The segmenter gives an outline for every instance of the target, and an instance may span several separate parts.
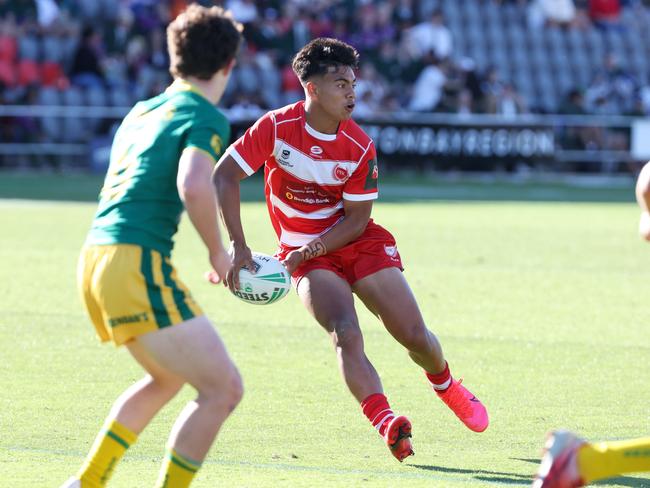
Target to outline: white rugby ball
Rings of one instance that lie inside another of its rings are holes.
[[[291,287],[291,283],[290,276],[285,267],[274,257],[262,253],[253,252],[252,257],[257,272],[253,274],[246,268],[242,268],[239,273],[240,288],[236,290],[230,291],[241,300],[251,304],[264,305],[275,303],[287,295]]]

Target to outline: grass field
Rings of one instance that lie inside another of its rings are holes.
[[[382,378],[393,407],[413,420],[415,457],[401,465],[392,458],[340,380],[328,338],[301,307],[295,295],[267,308],[253,307],[202,281],[207,262],[197,237],[184,220],[174,257],[180,274],[216,325],[243,374],[246,392],[242,404],[226,424],[193,486],[200,487],[465,487],[528,486],[536,468],[545,432],[553,427],[569,427],[592,439],[614,439],[648,435],[650,422],[649,249],[636,235],[637,211],[629,189],[607,190],[552,188],[541,197],[525,187],[469,187],[402,184],[384,187],[390,201],[376,204],[373,216],[396,235],[408,278],[432,330],[439,336],[453,371],[486,403],[491,415],[491,427],[481,435],[466,430],[429,389],[422,374],[368,312],[360,308],[367,350]],[[0,379],[0,487],[55,487],[77,470],[114,398],[141,374],[124,350],[100,345],[83,313],[75,289],[75,260],[94,210],[96,179],[83,177],[17,177],[0,173]],[[192,391],[187,387],[154,421],[128,453],[113,478],[112,487],[135,488],[154,485],[169,427]],[[274,238],[262,203],[253,200],[242,206],[250,247],[270,254],[274,249]],[[649,476],[624,476],[601,484],[612,487],[649,487]],[[537,200],[568,199],[585,202],[524,202],[527,194]],[[260,189],[251,187],[246,192],[254,200]],[[12,200],[38,197],[58,200]]]

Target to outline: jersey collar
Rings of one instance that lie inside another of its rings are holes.
[[[181,78],[176,78],[173,82],[165,91],[170,94],[179,92],[188,91],[195,93],[199,95],[207,100],[207,98],[203,91],[200,90],[197,86],[186,80]]]
[[[304,101],[301,102],[301,114],[304,121],[305,130],[312,136],[317,139],[325,141],[331,141],[336,140],[337,134],[329,134],[323,133],[317,130],[312,127],[307,123],[305,109],[304,105]]]
[[[320,140],[327,141],[332,141],[336,139],[337,135],[338,134],[328,134],[320,132],[310,126],[305,119],[305,128],[308,133],[314,137]]]

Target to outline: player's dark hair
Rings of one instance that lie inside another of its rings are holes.
[[[313,40],[303,47],[295,56],[292,63],[292,68],[302,83],[313,76],[326,74],[330,67],[338,68],[342,66],[357,69],[359,61],[359,54],[355,48],[342,41],[331,38],[318,38]]]
[[[193,76],[203,80],[209,79],[218,71],[226,66],[237,54],[242,38],[242,25],[234,20],[229,12],[217,6],[207,8],[192,3],[186,10],[176,17],[167,28],[167,41],[170,60],[170,72],[174,77]]]

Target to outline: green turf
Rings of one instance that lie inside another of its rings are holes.
[[[193,486],[276,487],[462,487],[527,486],[536,467],[545,431],[554,427],[569,427],[592,439],[614,439],[648,435],[650,395],[650,346],[648,342],[649,248],[636,235],[637,210],[632,203],[592,203],[426,202],[378,204],[374,216],[396,235],[409,280],[432,330],[439,336],[453,370],[487,404],[492,424],[483,435],[469,432],[430,391],[420,371],[372,317],[360,308],[368,353],[380,373],[393,408],[412,418],[416,456],[399,465],[391,456],[341,382],[329,341],[292,295],[267,309],[247,305],[201,279],[207,263],[199,241],[185,219],[174,258],[181,275],[218,328],[244,377],[246,397],[223,430]],[[56,486],[77,470],[114,398],[141,374],[126,352],[97,342],[75,292],[76,257],[94,209],[92,204],[0,200],[0,375],[3,393],[0,400],[0,486],[23,487]],[[117,470],[111,486],[129,488],[153,486],[169,427],[192,392],[187,388],[152,422]],[[274,241],[263,203],[251,202],[242,207],[251,248],[272,253]],[[650,486],[650,478],[642,475],[617,478],[605,486]]]
[[[610,181],[585,178],[579,179],[559,176],[517,180],[510,177],[469,177],[456,181],[433,176],[422,175],[418,176],[403,173],[388,175],[381,179],[381,200],[397,202],[431,200],[468,201],[553,201],[628,202],[633,201],[633,177],[619,177]],[[102,176],[82,173],[47,174],[4,172],[0,171],[0,198],[75,201],[95,201],[102,183]],[[263,201],[264,195],[261,185],[262,173],[243,181],[242,198],[249,201]]]

